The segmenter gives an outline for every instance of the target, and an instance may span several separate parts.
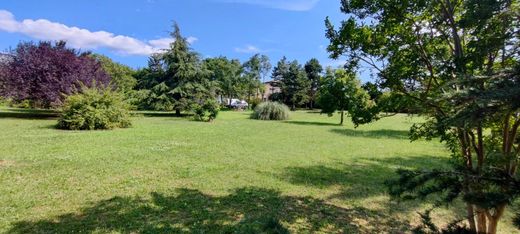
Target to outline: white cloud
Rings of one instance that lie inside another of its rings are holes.
[[[163,38],[147,41],[143,41],[132,37],[121,35],[116,35],[112,33],[104,31],[98,31],[92,32],[86,29],[66,25],[43,19],[34,20],[30,19],[26,19],[21,21],[17,21],[11,12],[4,10],[0,10],[0,30],[12,33],[20,33],[33,38],[41,40],[63,40],[67,41],[68,45],[75,48],[88,49],[107,48],[117,53],[132,55],[150,55],[168,47],[172,40],[171,38]],[[198,38],[190,37],[186,40],[191,43],[195,42]]]
[[[315,5],[321,0],[219,0],[217,1],[225,2],[238,3],[251,4],[258,5],[271,8],[286,10],[293,11],[306,11],[310,10],[315,7]]]
[[[235,52],[242,53],[257,53],[266,52],[253,45],[247,45],[244,47],[239,47],[235,48]]]

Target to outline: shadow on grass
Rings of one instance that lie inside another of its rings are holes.
[[[307,197],[285,196],[274,190],[251,187],[238,189],[226,196],[218,197],[205,194],[197,190],[180,189],[172,196],[153,192],[150,199],[130,197],[117,197],[99,202],[76,213],[71,213],[44,220],[34,221],[24,221],[15,223],[9,233],[72,233],[87,232],[156,233],[287,233],[290,231],[311,233],[320,231],[327,232],[358,233],[385,232],[395,233],[409,230],[409,226],[391,217],[383,218],[379,212],[373,211],[360,207],[350,209],[334,206],[323,201]]]
[[[308,126],[308,125],[323,126],[340,126],[340,125],[335,123],[319,122],[301,121],[285,121],[284,123],[299,125]]]
[[[180,118],[192,116],[192,115],[184,113],[181,113],[180,117],[179,115],[178,115],[174,112],[166,112],[156,111],[133,111],[132,113],[139,116],[150,117],[175,117]]]
[[[397,177],[396,169],[401,168],[417,169],[426,168],[439,168],[448,166],[448,159],[431,156],[422,156],[420,157],[398,157],[382,159],[369,159],[361,158],[352,163],[347,164],[343,163],[339,163],[329,166],[319,165],[304,167],[289,167],[278,176],[293,184],[299,185],[310,186],[321,189],[326,189],[332,186],[338,186],[340,191],[339,193],[333,195],[328,198],[347,199],[361,199],[386,194],[387,188],[384,181]]]
[[[343,128],[339,129],[332,129],[330,130],[331,132],[346,136],[353,137],[379,138],[384,138],[405,139],[409,139],[409,131],[403,130],[392,130],[388,129],[374,130],[368,130],[350,129],[346,129]]]
[[[58,112],[54,110],[32,109],[31,109],[6,108],[8,109],[0,109],[0,118],[9,118],[30,119],[55,119],[59,116],[59,112]]]
[[[321,110],[314,109],[312,110],[307,110],[306,113],[313,114],[322,114]]]

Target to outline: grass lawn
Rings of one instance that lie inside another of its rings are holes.
[[[385,191],[384,181],[395,176],[394,171],[398,168],[426,168],[446,165],[448,154],[440,143],[422,141],[410,143],[407,137],[408,128],[415,119],[400,115],[383,119],[375,123],[354,129],[352,125],[337,126],[338,118],[303,111],[294,113],[290,121],[274,122],[250,120],[245,112],[222,112],[214,123],[204,123],[162,115],[149,115],[135,118],[133,128],[110,131],[92,131],[88,132],[55,130],[51,112],[28,113],[4,109],[0,110],[0,232],[13,233],[56,232],[134,233],[183,232],[215,233],[230,232],[295,232],[396,233],[405,232],[418,223],[417,213],[430,205],[413,202],[399,203],[390,200]],[[512,233],[509,216],[501,225],[501,233]],[[436,220],[441,222],[452,213],[446,210],[435,213]]]

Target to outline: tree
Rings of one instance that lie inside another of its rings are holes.
[[[269,59],[266,55],[255,54],[247,61],[243,65],[243,70],[246,83],[247,81],[246,89],[249,101],[251,101],[251,97],[254,95],[258,95],[263,87],[262,82],[265,78],[265,77],[271,69],[271,65]]]
[[[208,78],[210,72],[203,67],[198,54],[192,51],[186,38],[182,36],[178,25],[175,22],[174,27],[174,31],[170,34],[174,40],[171,44],[169,49],[162,54],[162,58],[166,67],[166,74],[167,80],[165,81],[168,86],[172,88],[171,93],[174,100],[174,108],[177,114],[180,115],[181,111],[189,109],[191,104],[202,101],[212,96],[211,89],[212,86]]]
[[[297,105],[298,106],[302,105],[308,102],[309,98],[310,81],[307,77],[305,72],[299,63],[295,60],[288,65],[287,71],[282,74],[280,80],[281,92],[285,100],[286,104],[290,105],[291,109],[295,110]]]
[[[473,0],[403,1],[376,0],[372,1],[344,0],[340,9],[350,17],[336,30],[329,20],[326,21],[327,35],[331,42],[328,48],[333,58],[345,55],[348,59],[347,68],[353,72],[361,65],[372,67],[377,73],[382,86],[399,93],[414,101],[419,110],[429,121],[412,127],[413,139],[439,137],[449,148],[454,159],[452,170],[437,169],[429,172],[400,170],[400,179],[391,183],[391,194],[400,197],[422,197],[435,193],[443,194],[439,204],[451,202],[460,197],[466,204],[465,210],[468,230],[474,233],[496,233],[499,220],[503,217],[505,208],[518,197],[517,169],[520,145],[518,130],[520,125],[518,64],[519,60],[520,8],[517,0],[505,1],[496,0],[484,1]]]
[[[309,98],[309,105],[310,109],[313,109],[316,98],[317,90],[318,92],[321,76],[321,74],[323,70],[323,68],[317,59],[314,58],[310,60],[305,64],[305,71],[307,75],[307,77],[310,81]]]
[[[350,114],[352,121],[356,126],[373,121],[375,118],[373,104],[365,90],[361,88],[360,81],[352,74],[343,69],[331,70],[333,69],[327,69],[326,74],[321,85],[318,102],[322,108],[322,113],[327,113],[330,117],[334,112],[339,111],[340,115],[340,125],[343,125],[344,119],[344,112],[346,111]]]
[[[5,75],[3,79],[1,88],[0,95],[11,99],[16,102],[28,100],[32,107],[49,108],[59,107],[63,102],[66,96],[79,89],[83,86],[87,87],[98,86],[105,86],[110,82],[110,78],[103,70],[99,62],[91,58],[88,53],[80,53],[75,50],[66,47],[66,43],[62,41],[54,43],[42,41],[37,44],[30,42],[19,43],[15,50],[11,52],[12,58],[5,65]]]
[[[284,56],[278,61],[276,66],[274,68],[272,74],[272,79],[277,82],[281,82],[281,81],[286,74],[288,73],[289,67],[289,63],[287,62],[287,58]]]
[[[127,66],[113,61],[113,60],[106,56],[98,54],[93,54],[92,57],[100,63],[104,71],[109,75],[111,79],[111,83],[115,88],[118,91],[124,94],[128,94],[137,85],[137,81],[134,75],[135,71],[131,68]]]
[[[368,93],[370,97],[370,99],[375,101],[379,99],[382,96],[383,92],[379,90],[378,85],[371,82],[367,82],[363,84],[362,87]]]
[[[242,65],[237,59],[229,60],[225,57],[219,57],[217,58],[209,58],[204,60],[205,65],[211,73],[211,80],[218,82],[219,90],[222,94],[228,98],[228,105],[232,104],[231,103],[231,99],[238,96],[242,95],[243,88],[241,83],[243,80],[241,76],[242,70]]]
[[[148,68],[140,70],[137,74],[138,80],[138,88],[143,88],[147,90],[142,92],[144,106],[150,107],[156,110],[175,110],[176,114],[180,115],[182,111],[190,111],[195,104],[202,104],[208,99],[214,99],[217,91],[215,82],[210,79],[211,72],[207,68],[201,61],[198,54],[190,48],[186,38],[181,35],[179,26],[175,23],[171,35],[174,40],[170,45],[170,48],[166,49],[160,53],[155,54],[150,57]]]

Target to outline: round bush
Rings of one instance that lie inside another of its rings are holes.
[[[253,114],[252,114],[251,118],[261,120],[285,120],[289,118],[290,112],[289,108],[285,105],[277,102],[263,102],[256,107]]]
[[[196,104],[192,107],[193,111],[195,115],[195,120],[200,121],[210,122],[214,120],[217,116],[220,110],[220,105],[217,101],[212,99],[207,99],[202,105]]]
[[[58,122],[57,127],[61,129],[76,130],[97,130],[104,129],[125,128],[131,126],[130,118],[129,107],[123,100],[123,96],[116,92],[107,89],[103,90],[92,88],[86,88],[80,93],[72,94],[66,98],[62,109],[62,113]]]

